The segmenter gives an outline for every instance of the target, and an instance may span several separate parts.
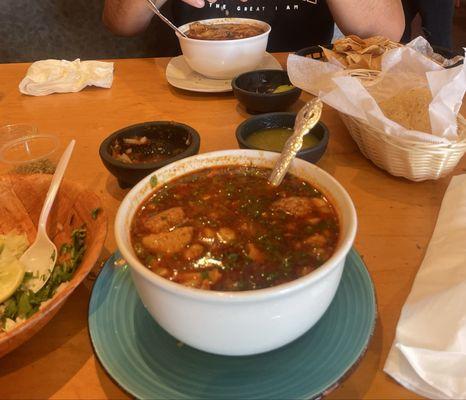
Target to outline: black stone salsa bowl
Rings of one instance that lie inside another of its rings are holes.
[[[129,188],[133,186],[143,178],[152,172],[166,165],[178,160],[197,154],[200,146],[200,137],[197,131],[191,127],[181,123],[170,121],[153,121],[133,125],[126,127],[115,132],[105,139],[100,145],[99,154],[103,163],[110,173],[116,177],[121,188]],[[127,163],[119,160],[112,156],[111,147],[116,139],[136,137],[142,137],[144,136],[150,139],[162,139],[175,144],[183,149],[180,153],[156,162],[151,162]]]

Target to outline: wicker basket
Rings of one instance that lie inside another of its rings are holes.
[[[340,116],[362,153],[376,165],[393,175],[403,177],[415,181],[422,181],[432,179],[438,179],[449,174],[458,163],[466,151],[466,120],[458,114],[458,132],[459,140],[451,144],[433,144],[395,137],[373,127],[358,119],[343,113],[339,112]],[[381,77],[380,72],[371,70],[345,70],[345,74],[359,79],[365,87],[369,87],[377,83]]]
[[[431,179],[437,179],[450,173],[458,163],[466,151],[466,121],[462,116],[458,115],[458,127],[459,141],[449,145],[439,144],[432,144],[403,139],[391,136],[382,131],[375,129],[359,119],[339,112],[341,118],[363,154],[375,164],[395,176],[400,176],[415,181],[421,181]]]

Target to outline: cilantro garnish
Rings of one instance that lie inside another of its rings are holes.
[[[91,216],[93,220],[96,220],[98,216],[98,215],[102,210],[102,208],[98,207],[94,209],[91,212]]]
[[[58,287],[64,282],[68,281],[73,277],[74,273],[81,262],[86,249],[85,242],[87,231],[85,226],[73,231],[71,235],[71,243],[63,244],[60,249],[60,258],[57,262],[46,284],[36,293],[26,288],[25,283],[33,277],[32,273],[26,271],[22,284],[10,298],[4,302],[5,308],[3,312],[0,316],[0,327],[4,325],[7,318],[14,320],[18,317],[24,318],[28,318],[36,312],[37,312],[42,302],[47,300],[53,297]]]

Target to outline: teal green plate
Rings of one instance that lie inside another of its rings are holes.
[[[337,386],[349,373],[364,354],[373,332],[376,318],[376,306],[374,289],[369,274],[359,256],[353,249],[348,256],[340,286],[332,303],[322,319],[308,332],[290,344],[277,350],[259,355],[243,357],[229,357],[209,354],[181,344],[161,328],[144,308],[133,285],[128,267],[115,267],[115,261],[120,257],[117,252],[107,262],[94,285],[89,308],[89,330],[94,349],[103,366],[112,378],[126,391],[137,398],[166,399],[305,399],[319,397]]]

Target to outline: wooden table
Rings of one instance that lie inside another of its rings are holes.
[[[105,260],[115,249],[112,219],[126,192],[119,188],[114,178],[105,170],[98,156],[98,148],[102,140],[112,132],[127,125],[150,120],[173,120],[189,124],[201,134],[201,152],[237,147],[234,130],[248,115],[231,94],[196,94],[173,89],[165,80],[166,59],[116,60],[114,85],[111,89],[89,88],[74,94],[57,94],[44,97],[31,97],[19,95],[18,84],[28,69],[28,64],[0,64],[0,124],[25,122],[36,125],[40,131],[59,134],[64,145],[72,138],[77,138],[77,146],[66,177],[85,184],[101,196],[110,219],[109,232],[101,259]],[[330,130],[329,147],[319,166],[333,175],[350,193],[358,212],[359,226],[355,246],[363,257],[376,285],[379,315],[376,330],[367,354],[356,370],[329,398],[382,398],[386,399],[417,398],[415,394],[404,389],[382,371],[388,351],[392,343],[399,314],[423,257],[435,224],[439,207],[450,178],[421,183],[415,183],[392,176],[377,168],[361,154],[334,110],[325,108],[322,118]],[[108,376],[93,353],[87,326],[88,303],[93,281],[91,277],[76,290],[56,317],[30,341],[0,360],[0,398],[87,398],[124,398],[128,397]],[[466,157],[455,170],[455,174],[466,172]],[[298,109],[308,97],[305,93],[293,109]],[[283,64],[287,55],[276,55]]]

